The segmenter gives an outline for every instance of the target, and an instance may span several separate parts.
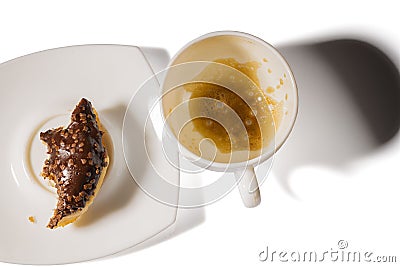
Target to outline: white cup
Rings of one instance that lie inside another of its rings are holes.
[[[280,53],[272,46],[259,38],[245,33],[230,31],[221,31],[204,35],[192,41],[183,47],[171,60],[162,87],[162,108],[163,116],[166,122],[166,130],[180,142],[179,133],[177,128],[180,123],[175,121],[180,120],[185,121],[189,116],[188,112],[182,112],[184,118],[176,119],[171,117],[167,120],[170,111],[177,108],[186,98],[180,90],[170,93],[171,88],[194,80],[194,77],[211,63],[218,59],[225,58],[232,58],[239,62],[258,62],[260,66],[257,72],[260,89],[264,91],[267,96],[275,100],[280,106],[280,115],[276,111],[275,129],[274,140],[257,155],[240,160],[240,156],[234,160],[229,162],[213,160],[203,154],[197,155],[188,149],[187,144],[181,144],[180,149],[181,154],[197,166],[215,171],[234,172],[243,202],[246,207],[256,207],[261,201],[259,188],[254,167],[270,158],[283,144],[290,134],[296,119],[298,107],[298,95],[295,80],[288,64]],[[185,65],[184,71],[171,71]]]

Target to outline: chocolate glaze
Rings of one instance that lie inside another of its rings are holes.
[[[60,127],[40,133],[40,139],[47,144],[49,157],[45,162],[42,173],[43,177],[54,181],[58,196],[59,196],[57,207],[47,227],[54,228],[62,218],[82,209],[85,207],[86,203],[94,193],[102,171],[107,165],[107,156],[105,148],[102,143],[102,134],[96,120],[96,116],[93,111],[91,103],[83,97],[74,110],[71,116],[71,121],[67,128]]]

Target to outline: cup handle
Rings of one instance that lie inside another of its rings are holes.
[[[250,208],[255,207],[259,205],[261,201],[261,199],[258,182],[257,181],[255,172],[253,166],[250,166],[245,169],[238,170],[234,172],[235,177],[237,181],[240,194],[243,202],[246,207]]]

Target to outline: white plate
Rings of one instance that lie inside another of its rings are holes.
[[[176,216],[176,207],[164,205],[148,196],[138,188],[128,171],[123,157],[121,135],[124,113],[131,97],[137,89],[153,72],[146,58],[139,48],[130,46],[106,45],[87,45],[62,48],[45,51],[18,58],[0,65],[0,122],[3,130],[0,141],[1,151],[0,170],[1,174],[0,185],[0,212],[1,216],[0,229],[0,261],[31,264],[53,264],[83,261],[109,255],[135,245],[161,232],[174,223]],[[101,120],[109,132],[113,143],[112,159],[106,179],[100,192],[87,213],[76,223],[60,229],[50,230],[45,227],[56,204],[56,196],[43,181],[39,175],[43,161],[47,157],[45,148],[39,140],[39,132],[50,127],[65,126],[69,121],[69,114],[81,97],[88,98],[97,110]],[[142,180],[157,175],[149,162],[141,159],[146,156],[138,153],[137,158],[144,164],[134,173],[140,173]],[[179,172],[175,169],[166,167],[164,170],[169,179],[179,183]],[[161,141],[152,133],[149,138],[154,147],[161,147]],[[29,222],[28,216],[36,217],[36,223]],[[144,102],[156,96],[144,95]],[[178,199],[178,189],[170,199]],[[178,163],[178,153],[174,159]]]

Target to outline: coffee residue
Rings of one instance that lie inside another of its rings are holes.
[[[234,150],[247,150],[256,151],[261,149],[267,143],[264,141],[272,139],[277,122],[281,117],[281,111],[282,105],[267,96],[265,92],[260,88],[260,84],[257,72],[261,64],[255,61],[240,63],[232,58],[214,60],[218,65],[223,64],[233,68],[236,73],[240,72],[240,74],[232,74],[229,70],[225,71],[220,71],[219,67],[212,64],[199,74],[198,81],[206,81],[210,80],[212,82],[195,82],[184,86],[186,91],[191,92],[189,105],[189,109],[194,127],[194,130],[200,133],[203,137],[211,139],[221,153],[229,153]],[[231,82],[240,86],[241,88],[233,90],[220,84],[221,79],[226,79],[225,74]],[[240,118],[240,121],[232,122],[232,119],[223,125],[219,122],[224,121],[232,111],[237,114],[236,118]],[[247,76],[248,82],[244,82],[243,74]],[[266,92],[271,93],[271,86]]]

